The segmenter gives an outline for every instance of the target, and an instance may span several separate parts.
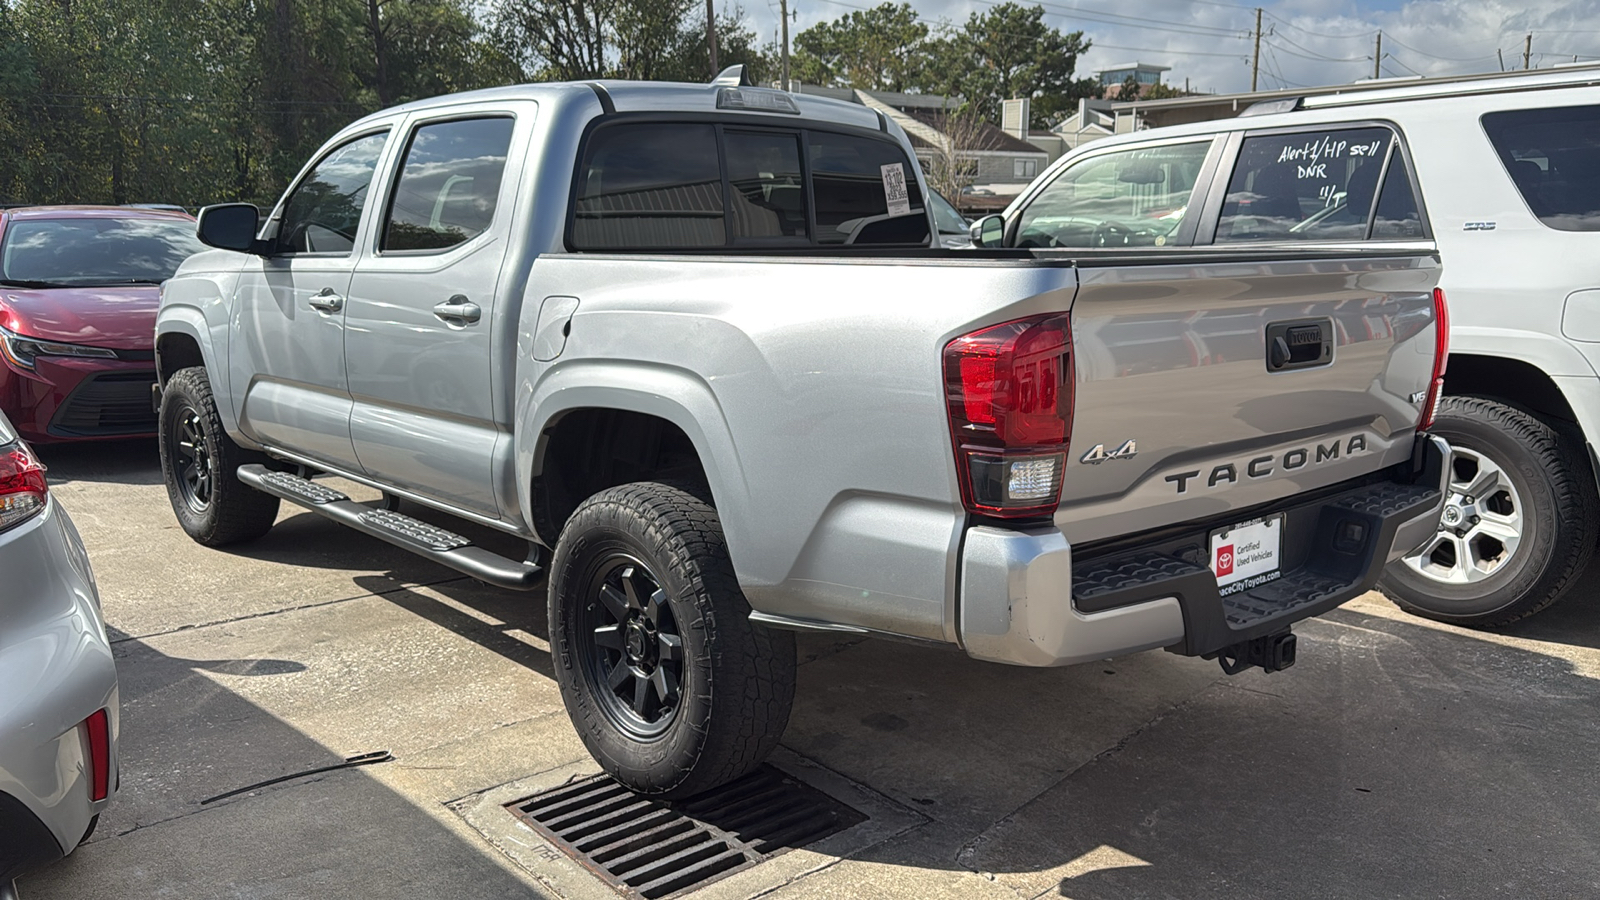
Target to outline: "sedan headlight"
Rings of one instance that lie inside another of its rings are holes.
[[[0,350],[8,361],[22,369],[34,370],[36,357],[43,355],[103,358],[117,359],[116,351],[110,349],[46,341],[18,335],[0,327]]]

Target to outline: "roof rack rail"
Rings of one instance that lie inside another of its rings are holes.
[[[1293,111],[1303,108],[1303,102],[1305,98],[1299,97],[1259,101],[1251,105],[1239,113],[1239,117],[1266,115]]]

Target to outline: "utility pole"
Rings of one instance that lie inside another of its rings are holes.
[[[781,31],[782,36],[781,45],[781,89],[787,93],[791,88],[790,77],[789,38],[788,32],[789,26],[788,0],[780,0],[780,6],[782,22]]]
[[[1380,30],[1377,34],[1374,58],[1374,67],[1373,78],[1378,80],[1381,76],[1381,60],[1383,55],[1381,50],[1382,40],[1382,35]]]
[[[719,72],[716,31],[714,15],[714,0],[706,0],[706,25],[711,74],[714,78]]]
[[[1256,11],[1256,23],[1254,41],[1254,50],[1252,64],[1251,92],[1255,92],[1257,87],[1260,57],[1260,48],[1262,29],[1262,9],[1258,7]]]
[[[1524,56],[1524,70],[1530,69],[1531,45],[1531,40],[1532,36],[1531,33],[1526,36]]]

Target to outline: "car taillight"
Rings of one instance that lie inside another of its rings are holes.
[[[1073,406],[1073,379],[1069,317],[1063,312],[1013,320],[959,337],[947,344],[943,356],[949,416],[964,506],[975,514],[1009,518],[1034,517],[1052,514],[1059,501]]]
[[[88,748],[90,785],[90,801],[104,800],[108,796],[110,781],[110,742],[108,713],[104,708],[92,714],[81,723]]]
[[[10,444],[0,445],[0,532],[5,530],[31,517],[44,509],[48,491],[43,467],[26,443],[17,441]]]
[[[1449,321],[1447,305],[1442,289],[1435,288],[1433,292],[1433,300],[1436,334],[1434,363],[1418,429],[1426,430],[1432,427],[1437,407],[1442,391],[1449,349]]]

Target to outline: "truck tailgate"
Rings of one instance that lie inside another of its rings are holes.
[[[1076,395],[1067,467],[1055,522],[1074,545],[1248,509],[1356,477],[1407,459],[1430,380],[1435,346],[1433,298],[1440,267],[1432,251],[1396,252],[1392,255],[1348,255],[1275,262],[1208,261],[1198,255],[1174,264],[1083,262],[1072,318]]]

